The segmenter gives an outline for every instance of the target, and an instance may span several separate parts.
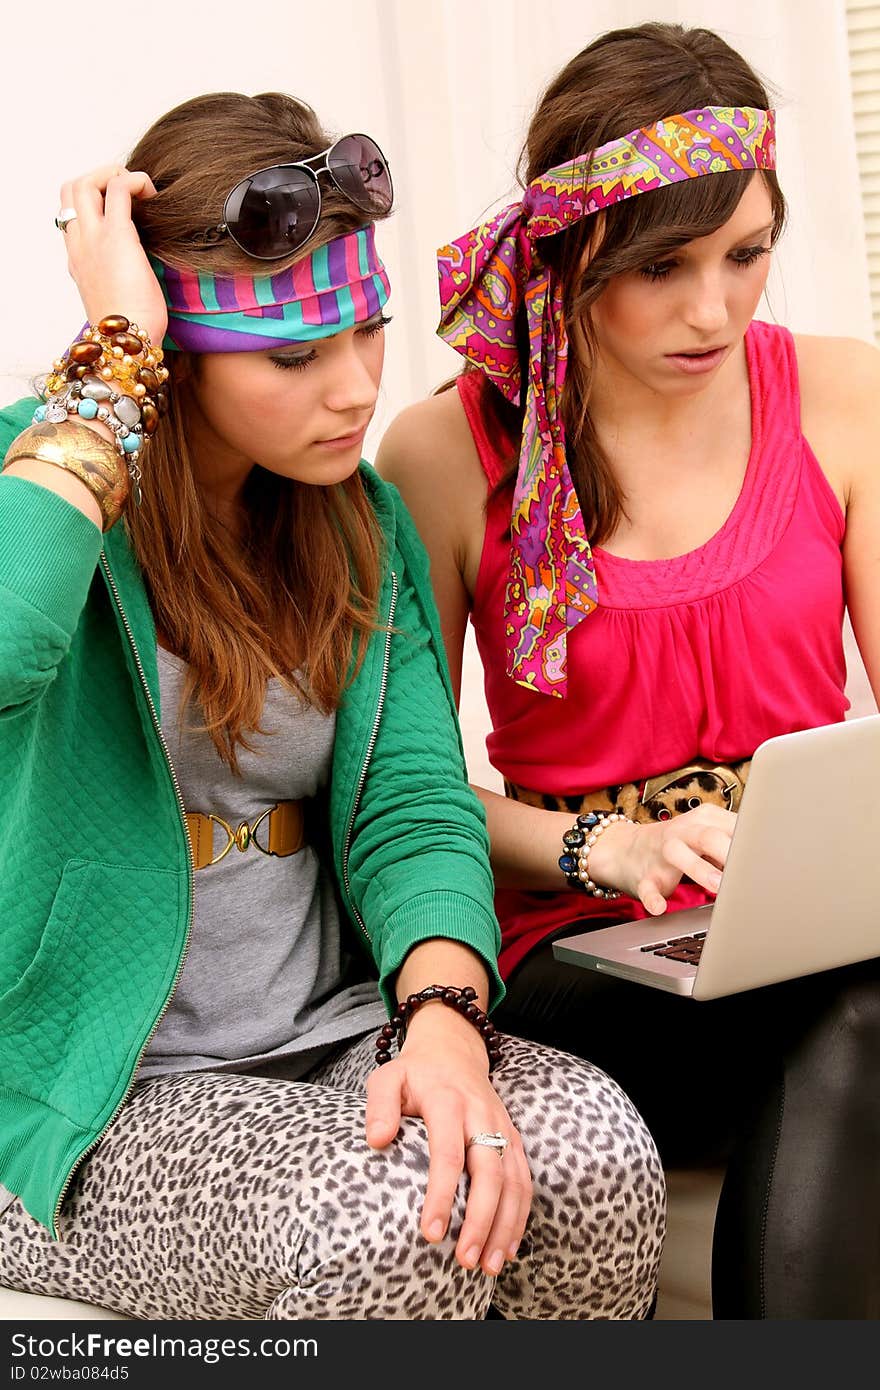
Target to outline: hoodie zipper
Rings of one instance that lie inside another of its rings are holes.
[[[56,1239],[60,1239],[58,1221],[63,1202],[77,1169],[91,1152],[101,1141],[122,1109],[131,1091],[140,1062],[166,1012],[180,977],[188,950],[192,926],[194,901],[193,858],[186,820],[185,807],[177,775],[174,768],[130,624],[124,610],[119,592],[106,555],[102,549],[100,560],[130,645],[156,733],[168,767],[178,806],[186,846],[188,867],[189,904],[185,942],[173,983],[162,1009],[140,1051],[128,1087],[100,1133],[78,1157],[70,1171],[59,1195],[53,1217],[53,1228]]]
[[[357,921],[366,941],[371,942],[364,922],[352,899],[348,863],[353,825],[378,733],[386,696],[393,624],[398,594],[398,580],[395,572],[391,570],[392,592],[389,610],[379,696],[372,730],[359,776],[343,843],[342,864],[343,881],[350,911]]]

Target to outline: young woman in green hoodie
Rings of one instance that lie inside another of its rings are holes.
[[[0,412],[0,784],[0,906],[5,942],[0,989],[0,1282],[14,1288],[82,1299],[140,1318],[484,1318],[641,1318],[652,1306],[664,1219],[663,1180],[652,1140],[624,1093],[588,1063],[496,1034],[486,1012],[502,997],[484,815],[469,788],[424,553],[395,491],[359,460],[380,379],[388,281],[374,245],[374,224],[391,210],[391,179],[381,149],[362,134],[331,141],[309,108],[286,96],[218,94],[189,101],[155,123],[124,167],[105,167],[64,186],[57,220],[89,323],[48,372],[40,396]]]

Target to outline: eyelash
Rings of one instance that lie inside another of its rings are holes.
[[[382,315],[377,319],[363,327],[360,331],[367,337],[372,337],[389,325],[392,320],[392,316],[388,316]]]
[[[675,263],[667,262],[641,268],[638,273],[653,284],[666,279],[675,267]],[[757,246],[747,250],[740,258],[732,257],[733,263],[737,268],[744,269],[753,265],[763,256],[769,254],[771,247]]]
[[[270,359],[273,366],[281,370],[303,370],[315,360],[317,355],[313,349],[308,355],[297,357],[275,358]],[[363,326],[358,331],[366,337],[371,338],[383,330],[392,321],[390,316],[383,316]]]

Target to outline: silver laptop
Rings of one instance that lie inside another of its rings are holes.
[[[556,959],[697,999],[711,999],[880,956],[880,714],[768,739],[754,753],[719,891],[713,904],[591,931],[554,942]]]

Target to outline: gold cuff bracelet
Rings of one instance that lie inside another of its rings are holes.
[[[112,443],[87,426],[70,420],[57,423],[43,422],[29,426],[14,439],[7,452],[3,465],[4,469],[15,461],[29,459],[51,464],[71,472],[81,480],[97,500],[103,517],[102,531],[106,532],[120,517],[130,492],[131,480],[126,463]]]

